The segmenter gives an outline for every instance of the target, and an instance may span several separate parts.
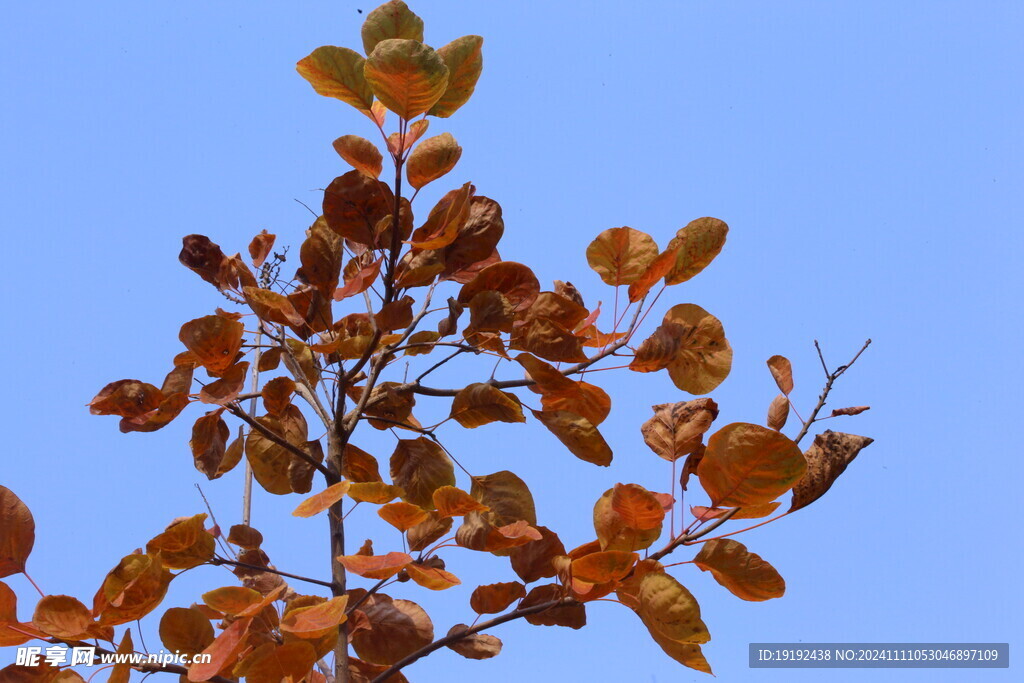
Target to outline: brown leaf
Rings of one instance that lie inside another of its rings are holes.
[[[571,382],[571,386],[561,391],[553,392],[545,392],[541,386],[542,396],[541,402],[544,412],[565,411],[579,415],[589,421],[596,427],[607,418],[611,409],[611,397],[602,389],[594,385],[582,381]]]
[[[517,575],[526,583],[531,583],[543,578],[555,576],[556,572],[552,564],[553,558],[566,554],[564,546],[558,536],[547,528],[542,526],[535,527],[541,533],[541,539],[515,548],[510,551],[511,566]]]
[[[851,416],[860,414],[870,409],[870,406],[859,406],[855,407],[850,407],[832,410],[831,417],[842,416]]]
[[[553,607],[541,612],[524,617],[527,622],[534,625],[555,626],[563,626],[575,629],[579,629],[586,625],[586,613],[584,604],[572,604]],[[561,585],[556,584],[548,584],[534,587],[520,604],[518,608],[523,609],[543,604],[563,597]]]
[[[212,609],[227,615],[239,615],[254,605],[261,603],[262,597],[260,593],[252,589],[240,586],[225,586],[202,594],[203,602]]]
[[[578,363],[586,361],[587,357],[582,348],[583,340],[576,336],[572,331],[552,320],[545,318],[540,318],[524,324],[524,329],[515,339],[515,348],[523,349],[549,361]]]
[[[300,257],[301,267],[296,271],[296,276],[299,280],[316,288],[325,299],[329,300],[334,294],[339,282],[344,251],[343,236],[330,226],[325,216],[320,216],[314,222],[307,232],[307,236],[300,248]],[[302,325],[302,319],[297,322],[290,320],[281,321],[293,325]]]
[[[422,551],[449,532],[453,523],[452,517],[442,517],[435,511],[431,511],[428,515],[428,519],[407,531],[407,536],[409,544],[409,550],[415,552]]]
[[[524,585],[518,582],[505,582],[478,586],[473,592],[470,598],[471,609],[478,614],[499,614],[509,607],[512,603],[525,597],[526,593]]]
[[[559,439],[566,448],[578,458],[596,465],[609,466],[613,456],[611,449],[595,426],[586,418],[567,411],[556,411],[552,412],[531,410],[532,414],[553,434]]]
[[[641,430],[645,442],[659,457],[671,461],[675,461],[684,456],[691,454],[701,446],[704,433],[706,433],[719,412],[717,405],[710,397],[683,402],[653,405],[654,416],[642,425]]]
[[[355,632],[352,636],[352,645],[359,657],[375,664],[391,665],[432,642],[434,637],[432,623],[426,612],[416,603],[406,600],[393,599],[381,593],[376,593],[365,600],[360,609],[366,613],[371,625],[371,630]],[[359,600],[359,593],[353,591],[350,595],[353,600]]]
[[[649,492],[644,496],[645,489],[637,485],[630,485],[626,491],[619,491],[618,500],[618,510],[614,504],[616,500],[616,490],[621,484],[604,492],[593,508],[593,521],[599,544],[596,549],[630,552],[650,547],[661,535],[663,526],[661,520],[653,521],[658,514],[653,508],[657,506],[663,520],[664,514],[662,506]]]
[[[621,551],[602,551],[588,554],[571,562],[571,570],[574,578],[588,583],[599,584],[610,582],[616,582],[624,578],[632,569],[639,557],[636,553]]]
[[[460,390],[453,400],[450,416],[464,428],[475,428],[496,421],[512,423],[526,422],[519,399],[512,394],[501,391],[487,383],[474,383]]]
[[[716,388],[727,376],[731,368],[733,352],[725,336],[721,322],[702,308],[692,304],[680,304],[670,309],[665,315],[664,322],[677,324],[682,327],[680,349],[675,358],[668,366],[668,371],[673,382],[677,387],[692,394],[705,394]]]
[[[491,635],[479,633],[463,637],[446,645],[448,647],[464,657],[476,660],[488,659],[500,653],[502,645],[500,639]],[[448,631],[448,636],[467,631],[469,627],[464,624],[457,624]]]
[[[612,490],[611,507],[626,527],[640,531],[646,531],[652,529],[660,529],[666,512],[660,501],[649,491],[643,487],[636,484],[619,484],[615,485]]]
[[[454,242],[445,247],[443,252],[444,274],[459,282],[465,283],[476,276],[463,272],[496,255],[496,248],[504,232],[501,206],[495,200],[482,196],[473,196],[470,201],[466,220],[459,230]],[[486,267],[487,263],[479,268]]]
[[[815,437],[815,441],[805,454],[807,464],[806,472],[794,487],[791,511],[805,507],[824,495],[862,449],[873,443],[874,439],[827,430]]]
[[[433,492],[439,487],[448,485],[452,486],[456,484],[453,462],[439,445],[425,437],[409,440],[400,439],[390,460],[390,472],[392,480],[405,491],[404,500],[428,510],[434,509]]]
[[[336,302],[363,292],[370,288],[378,276],[383,262],[383,256],[364,265],[357,264],[355,271],[350,278],[347,273],[348,269],[346,266],[346,276],[345,285],[334,291],[333,298]],[[365,252],[369,255],[373,252]]]
[[[540,293],[539,282],[531,269],[522,264],[509,261],[502,261],[483,268],[473,280],[462,287],[457,300],[464,305],[469,303],[478,292],[492,290],[501,293],[512,304],[515,311],[523,311],[530,307]]]
[[[644,623],[652,633],[674,641],[687,643],[702,644],[710,641],[710,635],[701,618],[699,605],[690,592],[675,579],[664,572],[653,572],[645,575],[640,583],[637,597],[639,604],[637,611]]]
[[[220,247],[205,236],[196,234],[184,236],[182,249],[179,255],[179,261],[184,265],[198,274],[205,281],[222,290],[226,288],[226,283],[222,278],[223,267],[227,259]]]
[[[629,369],[638,372],[655,372],[665,368],[672,364],[682,347],[687,329],[678,324],[669,322],[661,325],[647,338],[637,348],[634,359],[630,362]]]
[[[323,216],[330,228],[341,237],[364,246],[373,247],[376,241],[375,228],[379,221],[389,215],[393,208],[394,199],[392,191],[387,184],[367,176],[357,170],[353,170],[335,179],[326,189],[323,204]]]
[[[265,229],[253,238],[248,247],[248,251],[253,261],[254,267],[259,268],[261,267],[272,250],[276,237],[274,234],[269,233]]]
[[[350,486],[347,494],[353,501],[375,504],[384,504],[403,494],[403,490],[399,487],[386,484],[381,481],[372,481],[368,482],[353,482]]]
[[[698,475],[714,506],[736,507],[759,505],[769,503],[793,486],[803,475],[806,469],[805,460],[796,444],[781,433],[757,425],[745,423],[734,423],[724,427],[710,437],[705,454],[698,467]]]
[[[443,248],[453,243],[467,219],[471,199],[475,193],[475,187],[467,182],[460,189],[452,190],[445,194],[431,210],[425,223],[412,234],[411,245],[419,249],[432,250]]]
[[[483,69],[481,48],[484,39],[475,35],[467,35],[459,38],[438,49],[438,53],[444,61],[449,71],[448,81],[445,91],[428,113],[433,116],[448,117],[468,101]]]
[[[514,308],[507,298],[498,291],[486,290],[476,293],[468,304],[470,311],[470,322],[463,335],[468,339],[476,332],[512,332],[515,313]]]
[[[253,620],[250,616],[233,621],[201,654],[210,656],[207,662],[206,657],[196,658],[196,662],[189,667],[188,680],[193,681],[204,681],[216,675],[227,666],[235,661],[245,645],[244,638]]]
[[[405,295],[401,299],[389,303],[385,305],[375,314],[374,318],[378,328],[385,332],[390,332],[407,328],[413,321],[412,305],[414,301],[411,296]]]
[[[237,354],[241,347],[244,326],[241,322],[233,321],[217,315],[209,315],[185,323],[181,328],[178,338],[203,366],[212,374],[216,376],[233,365]]]
[[[354,482],[382,482],[377,460],[370,454],[351,444],[346,444],[342,462],[342,475]]]
[[[160,534],[149,541],[146,546],[146,552],[153,554],[159,553],[163,565],[168,568],[181,570],[188,569],[201,565],[213,558],[215,550],[215,538],[203,528],[207,514],[198,514],[191,517],[175,520]]]
[[[132,669],[123,659],[122,662],[118,663],[113,666],[107,679],[108,683],[129,683]],[[134,652],[134,648],[130,628],[124,632],[121,642],[116,651],[120,656],[129,655]]]
[[[679,243],[670,246],[653,260],[641,276],[629,285],[628,296],[630,303],[634,303],[643,299],[649,292],[655,283],[665,277],[675,265],[678,255]]]
[[[257,482],[268,492],[278,495],[282,495],[293,492],[288,470],[295,456],[285,448],[271,441],[254,428],[248,434],[245,441],[245,453]],[[276,418],[269,416],[257,417],[258,422],[266,428],[297,446],[305,440],[287,439],[282,423]]]
[[[182,608],[178,607],[167,610],[161,618],[159,625],[159,636],[166,650],[170,652],[178,651],[184,654],[191,655],[201,652],[214,641],[214,630],[208,618],[199,610],[193,607],[189,608]]]
[[[427,184],[443,176],[452,170],[461,156],[462,149],[451,134],[446,133],[426,139],[415,148],[408,158],[406,164],[407,177],[410,185],[418,190]]]
[[[204,386],[199,395],[199,400],[204,403],[218,405],[224,405],[233,401],[243,390],[250,363],[246,360],[235,364],[224,371],[219,379]]]
[[[257,287],[245,287],[243,291],[246,302],[256,315],[262,320],[269,323],[297,326],[304,324],[304,317],[300,315],[288,297],[270,290]]]
[[[258,549],[261,545],[263,541],[263,536],[258,530],[250,526],[243,524],[237,524],[230,527],[226,540],[230,543],[245,549]]]
[[[737,513],[733,514],[730,518],[735,520],[748,519],[756,519],[765,517],[773,513],[782,504],[776,501],[768,504],[761,505],[741,507]],[[731,508],[711,508],[703,506],[691,506],[690,511],[696,519],[704,521],[720,517],[731,511]]]
[[[0,578],[24,571],[26,562],[34,545],[35,535],[35,525],[33,517],[28,507],[9,489],[0,484]]]
[[[693,561],[702,571],[711,571],[715,580],[739,598],[750,601],[761,601],[781,597],[785,591],[785,582],[775,569],[756,554],[749,552],[743,544],[732,539],[713,539],[703,544],[701,550]]]
[[[32,622],[34,626],[45,633],[57,638],[77,640],[86,637],[86,632],[93,623],[92,615],[89,608],[75,598],[64,595],[47,595],[38,602],[33,615]]]
[[[680,230],[669,244],[668,249],[676,249],[676,263],[666,276],[666,285],[675,285],[686,281],[698,274],[719,254],[725,243],[728,227],[726,223],[715,218],[703,217],[694,220]]]
[[[628,227],[605,229],[588,247],[586,253],[588,263],[598,274],[605,283],[613,286],[628,285],[638,280],[657,257],[659,252],[657,245],[653,239],[645,233]]]
[[[265,642],[251,651],[233,668],[232,672],[235,676],[244,677],[247,683],[278,683],[285,681],[313,680],[308,677],[317,659],[318,655],[312,643],[302,640],[292,640],[281,644],[274,642]]]
[[[98,616],[101,624],[111,626],[137,620],[157,607],[162,600],[173,575],[163,565],[158,555],[146,554],[134,554],[124,557],[118,565],[108,573],[100,589],[94,599],[93,614]]]
[[[383,168],[383,158],[379,149],[368,140],[356,135],[346,135],[336,139],[333,143],[334,149],[343,159],[357,170],[372,178],[378,178]]]
[[[775,380],[777,385],[782,393],[788,396],[794,387],[791,362],[783,356],[779,355],[775,355],[768,359],[767,364],[772,375]]]
[[[108,384],[89,402],[90,413],[94,415],[116,415],[126,418],[133,418],[141,416],[158,409],[164,398],[163,393],[153,385],[132,379],[124,379]]]
[[[785,426],[790,410],[790,404],[789,400],[784,394],[780,394],[773,399],[768,409],[767,422],[767,426],[771,429],[779,431]]]
[[[453,334],[457,331],[457,322],[465,307],[454,298],[450,296],[447,302],[449,311],[447,317],[439,322],[437,326],[437,331],[441,338]]]

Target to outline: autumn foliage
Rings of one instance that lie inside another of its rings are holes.
[[[451,133],[429,136],[431,118],[449,118],[469,101],[482,70],[482,37],[464,35],[435,50],[424,42],[423,22],[403,2],[393,0],[369,13],[362,29],[362,50],[322,46],[298,62],[297,71],[320,94],[354,107],[381,142],[346,133],[333,146],[351,169],[327,183],[320,214],[288,257],[266,230],[253,238],[245,254],[227,252],[203,234],[185,236],[179,261],[217,290],[221,306],[181,325],[181,349],[163,380],[122,379],[106,385],[88,405],[92,414],[117,416],[121,432],[150,432],[187,420],[193,465],[212,481],[241,466],[267,494],[294,497],[297,517],[327,516],[332,563],[322,578],[299,577],[274,564],[263,548],[263,533],[243,523],[221,530],[203,513],[182,517],[113,565],[94,596],[45,595],[19,618],[14,591],[0,582],[0,646],[98,641],[101,651],[136,651],[129,624],[144,617],[155,618],[165,650],[212,655],[207,662],[134,668],[183,676],[190,681],[405,681],[404,667],[444,646],[471,660],[495,657],[503,644],[490,630],[516,618],[541,626],[584,627],[590,602],[606,597],[635,615],[666,654],[685,666],[711,673],[700,646],[711,639],[686,575],[703,570],[741,600],[762,601],[783,596],[786,582],[770,564],[729,535],[711,538],[711,532],[729,521],[778,519],[817,500],[871,439],[826,430],[805,453],[798,445],[818,416],[833,383],[849,366],[829,371],[819,404],[790,439],[783,431],[791,411],[792,367],[781,355],[767,361],[780,393],[769,405],[767,419],[718,425],[719,405],[707,396],[728,377],[733,353],[721,321],[695,303],[657,306],[664,293],[700,274],[723,250],[729,226],[715,218],[697,217],[663,242],[630,226],[605,229],[585,249],[586,260],[608,288],[595,296],[618,304],[603,311],[567,281],[544,286],[528,265],[501,259],[502,207],[469,182],[456,183],[433,207],[413,206],[420,188],[442,181],[455,169],[463,151]],[[614,404],[593,371],[611,364],[639,373],[665,372],[692,400],[660,403],[639,429],[648,447],[678,476],[678,487],[666,493],[628,482],[594,493],[594,539],[567,549],[550,516],[540,519],[528,484],[510,469],[469,473],[443,442],[447,430],[482,429],[493,422],[529,423],[542,447],[578,457],[577,468],[610,465],[615,450],[600,431]],[[520,581],[477,586],[466,607],[471,623],[438,628],[415,599],[416,591],[441,591],[460,584],[458,558],[445,555],[452,546],[492,555],[495,563],[509,563]],[[34,540],[33,516],[13,492],[0,486],[0,578],[24,571]],[[178,573],[202,565],[228,565],[238,584],[212,587],[189,606],[167,606],[162,599]],[[486,355],[495,370],[454,388],[434,385],[430,375],[446,364]],[[365,541],[346,517],[356,505],[371,509],[404,536]],[[4,675],[23,681],[83,680],[70,668],[10,666]],[[393,433],[393,450],[372,454],[356,445],[366,429]],[[440,402],[449,416],[434,425],[417,420],[418,402]],[[707,505],[682,508],[683,492],[705,491]],[[117,665],[108,680],[128,681],[128,665]],[[835,410],[834,416],[856,414],[866,407]],[[774,515],[790,492],[789,511]]]

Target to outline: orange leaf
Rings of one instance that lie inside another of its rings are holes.
[[[791,362],[783,356],[779,355],[775,355],[767,360],[768,367],[780,390],[787,395],[793,390],[794,386]]]
[[[341,595],[318,604],[306,607],[301,607],[288,611],[281,620],[280,629],[306,639],[314,639],[321,636],[330,629],[337,626],[346,621],[346,608],[348,601],[348,595]]]
[[[807,465],[806,472],[795,485],[790,512],[811,504],[827,492],[838,477],[844,472],[846,468],[857,456],[862,449],[873,443],[873,439],[865,437],[827,430],[814,438],[814,442],[805,455]]]
[[[458,392],[452,402],[450,417],[466,428],[474,428],[497,421],[512,423],[526,422],[519,400],[512,394],[504,392],[486,383],[473,383]]]
[[[386,484],[380,481],[374,481],[372,482],[352,482],[347,493],[350,498],[358,502],[364,502],[374,504],[383,504],[403,495],[404,491],[399,487]]]
[[[9,489],[0,484],[0,578],[24,571],[26,561],[32,550],[35,538],[35,526],[33,517],[27,506]]]
[[[275,234],[269,234],[265,228],[257,235],[253,238],[248,247],[248,251],[253,261],[254,267],[260,268],[272,250],[276,238]]]
[[[627,527],[641,531],[649,530],[660,527],[665,516],[664,508],[654,495],[646,489],[636,484],[615,484],[611,499],[611,507]]]
[[[762,601],[783,596],[785,589],[785,582],[775,569],[756,554],[749,552],[743,544],[732,539],[714,539],[705,543],[693,562],[703,571],[711,571],[715,580],[739,598],[750,601]]]
[[[413,561],[412,557],[405,553],[399,552],[392,552],[381,556],[364,556],[360,555],[338,556],[338,561],[350,572],[366,578],[375,579],[386,579],[395,575]]]
[[[378,178],[383,168],[383,158],[379,149],[368,140],[356,135],[346,135],[336,139],[333,143],[334,149],[343,159],[357,170],[372,178]]]
[[[238,615],[253,605],[259,603],[264,597],[258,592],[249,588],[238,586],[226,586],[207,592],[202,595],[203,602],[209,607],[219,612],[230,615]]]
[[[443,486],[433,491],[433,501],[439,515],[444,517],[461,516],[473,511],[485,511],[490,509],[466,492],[454,486]]]
[[[598,274],[605,283],[613,286],[628,285],[636,281],[645,273],[652,262],[657,258],[659,251],[656,242],[646,233],[627,227],[606,229],[587,247],[586,254],[588,263]]]
[[[243,390],[250,363],[246,361],[237,363],[224,371],[219,379],[204,386],[200,391],[199,398],[201,402],[210,404],[223,405],[233,401]]]
[[[600,584],[618,581],[625,577],[639,558],[636,553],[619,551],[604,551],[586,555],[578,559],[572,561],[571,567],[573,578],[593,584]]]
[[[714,506],[737,507],[759,505],[769,503],[793,486],[803,475],[806,469],[806,462],[797,445],[781,433],[754,424],[734,423],[721,429],[709,438],[706,451],[698,466],[697,473]]]
[[[33,625],[40,630],[56,638],[77,640],[86,637],[87,630],[93,623],[92,615],[88,607],[75,598],[64,595],[49,595],[40,599],[35,609],[32,620]]]
[[[424,521],[429,517],[428,512],[414,504],[402,501],[383,505],[377,512],[380,517],[400,531],[404,532]]]
[[[505,582],[478,586],[473,592],[470,599],[470,606],[477,614],[494,614],[502,612],[514,602],[527,596],[524,585],[518,582]]]
[[[243,637],[247,635],[252,617],[236,619],[200,654],[211,656],[208,662],[205,657],[190,666],[188,673],[188,680],[195,682],[205,681],[216,675],[230,663],[234,661],[244,646]]]
[[[323,491],[308,498],[298,505],[293,512],[293,516],[302,517],[310,517],[322,512],[343,498],[352,483],[346,480],[332,485]]]
[[[204,367],[214,375],[218,375],[233,365],[237,354],[241,346],[244,327],[242,323],[214,315],[210,315],[193,320],[184,324],[179,332],[179,339]]]
[[[462,154],[462,149],[450,133],[446,133],[426,139],[416,147],[408,158],[406,168],[409,184],[417,190],[448,173],[454,168]]]
[[[407,565],[405,569],[411,579],[419,585],[429,589],[437,591],[446,589],[461,584],[461,581],[454,575],[442,569],[422,565],[415,563]]]

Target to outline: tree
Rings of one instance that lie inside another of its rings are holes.
[[[684,665],[710,673],[700,646],[711,638],[682,573],[662,560],[691,544],[701,549],[690,561],[743,600],[760,601],[782,596],[786,584],[772,566],[731,537],[744,529],[712,537],[729,520],[768,518],[748,528],[777,520],[821,497],[870,439],[826,430],[804,454],[798,446],[819,417],[835,381],[861,356],[831,371],[822,358],[826,387],[792,440],[784,435],[793,383],[790,361],[775,355],[767,363],[781,393],[770,403],[766,426],[734,422],[711,431],[720,409],[708,395],[729,375],[733,354],[720,320],[693,303],[656,309],[663,292],[700,274],[722,250],[729,227],[717,218],[695,218],[661,248],[651,236],[626,226],[604,230],[586,248],[586,260],[613,291],[610,317],[566,281],[544,289],[528,265],[501,260],[497,248],[504,230],[501,206],[466,183],[444,194],[417,228],[412,207],[420,189],[453,171],[463,151],[450,133],[425,138],[431,117],[448,118],[468,101],[482,71],[482,37],[464,36],[436,50],[424,44],[423,22],[398,0],[370,12],[361,31],[365,56],[345,47],[320,47],[298,63],[298,71],[319,94],[338,99],[365,115],[382,136],[382,148],[356,134],[339,137],[333,147],[354,169],[332,181],[300,247],[295,277],[284,276],[287,254],[265,230],[248,245],[248,260],[201,235],[186,235],[179,258],[230,303],[181,326],[182,350],[160,387],[130,378],[107,384],[88,405],[95,415],[118,415],[122,433],[162,430],[193,404],[209,407],[193,421],[190,444],[195,466],[212,481],[245,461],[246,474],[270,495],[305,495],[293,513],[301,517],[326,516],[331,565],[324,577],[302,577],[273,565],[247,515],[225,533],[204,513],[178,519],[111,569],[90,606],[71,596],[42,594],[29,621],[18,620],[14,592],[0,583],[0,645],[108,643],[96,653],[135,651],[128,624],[157,610],[174,576],[202,565],[229,565],[241,584],[209,590],[195,606],[164,609],[158,624],[164,647],[189,659],[113,666],[111,680],[127,680],[130,670],[186,674],[189,680],[402,681],[404,667],[445,646],[472,660],[494,657],[502,644],[490,631],[508,620],[581,629],[592,600],[613,600],[636,614],[663,651]],[[699,398],[656,405],[641,430],[648,446],[679,476],[679,489],[663,493],[629,482],[595,494],[594,540],[567,551],[557,531],[539,523],[530,488],[515,472],[470,473],[444,444],[445,430],[535,420],[585,466],[609,466],[614,452],[598,429],[611,410],[612,398],[592,381],[616,359],[634,373],[666,371],[677,388]],[[461,582],[444,557],[453,545],[508,560],[521,581],[480,585],[469,603],[478,620],[436,634],[430,616],[412,599],[393,597],[388,592],[442,591]],[[0,487],[0,577],[24,571],[35,537],[31,514],[13,492]],[[369,507],[403,535],[401,549],[380,539],[357,546],[349,516],[357,506]],[[395,435],[384,477],[378,459],[354,443],[367,428]],[[16,680],[81,680],[70,668],[13,665],[3,671]],[[449,363],[466,363],[469,384],[447,387],[431,383]],[[711,503],[684,509],[684,496],[695,476]],[[418,420],[430,403],[444,405],[447,417],[427,426]],[[385,155],[392,161],[392,181],[383,181]],[[861,407],[833,410],[830,418],[864,411]],[[789,490],[790,508],[773,516]],[[482,375],[475,359],[494,363]]]

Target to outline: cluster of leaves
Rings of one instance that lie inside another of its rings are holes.
[[[29,621],[18,621],[13,591],[0,582],[0,645],[100,641],[123,653],[135,650],[128,628],[117,639],[115,629],[157,610],[177,573],[202,565],[228,565],[240,583],[208,591],[192,606],[170,608],[160,617],[159,634],[167,651],[210,654],[209,662],[144,669],[182,674],[190,681],[404,681],[403,667],[445,645],[471,660],[497,656],[502,642],[483,631],[513,619],[577,629],[586,624],[588,602],[610,596],[636,614],[665,653],[689,667],[711,672],[700,646],[711,639],[694,597],[660,560],[683,545],[704,544],[692,562],[744,601],[781,597],[786,585],[774,568],[733,538],[701,538],[727,520],[768,517],[792,489],[791,512],[819,498],[870,439],[826,431],[806,454],[783,432],[793,386],[790,362],[778,355],[768,363],[782,393],[770,406],[767,426],[733,422],[709,434],[720,409],[710,397],[657,405],[641,431],[652,452],[681,469],[679,490],[661,494],[634,483],[618,484],[599,496],[593,510],[595,538],[568,550],[557,532],[541,524],[529,486],[511,470],[471,475],[443,444],[437,430],[448,422],[473,430],[494,422],[523,423],[530,414],[579,460],[607,467],[614,453],[598,429],[612,408],[610,395],[583,378],[607,358],[627,358],[630,371],[666,371],[678,389],[700,397],[719,386],[731,369],[732,351],[720,321],[695,303],[671,306],[645,339],[636,335],[663,290],[698,275],[724,248],[728,227],[715,218],[696,218],[661,248],[649,234],[625,226],[603,231],[586,249],[587,262],[614,291],[616,310],[608,321],[568,282],[545,289],[528,265],[503,260],[496,249],[505,229],[500,205],[467,182],[443,195],[417,228],[412,205],[420,189],[453,171],[463,151],[449,132],[423,139],[432,117],[448,118],[469,100],[482,69],[481,37],[465,35],[436,50],[423,42],[423,21],[397,0],[371,11],[362,29],[364,56],[344,47],[320,47],[297,65],[317,93],[346,102],[369,118],[382,136],[383,150],[360,136],[344,135],[333,146],[353,169],[332,180],[324,192],[322,211],[305,234],[294,279],[280,278],[284,255],[274,253],[275,236],[263,231],[252,240],[247,254],[228,256],[205,235],[185,236],[180,261],[218,289],[238,310],[218,310],[181,325],[183,349],[160,387],[132,378],[109,383],[89,404],[92,414],[119,416],[121,432],[161,430],[192,405],[210,407],[193,421],[190,445],[196,469],[216,480],[245,460],[258,485],[273,495],[310,494],[319,473],[324,484],[294,509],[299,518],[328,513],[335,557],[329,581],[283,573],[270,562],[260,531],[240,523],[225,534],[203,514],[179,519],[109,571],[89,607],[71,596],[43,595]],[[439,639],[428,613],[414,601],[385,594],[382,588],[406,581],[436,592],[461,584],[441,555],[453,545],[506,558],[521,581],[479,585],[469,599],[474,625],[456,624]],[[0,577],[23,571],[35,537],[31,513],[12,492],[0,488]],[[402,535],[402,549],[378,553],[369,539],[354,553],[344,551],[345,519],[357,505],[370,506]],[[429,374],[459,356],[490,356],[498,363],[491,378],[448,389],[423,384]],[[350,440],[362,421],[397,438],[384,477],[377,459]],[[691,507],[692,522],[676,533],[675,518],[692,475],[707,493],[710,505]],[[3,671],[31,681],[82,680],[71,669],[11,667]],[[418,398],[451,401],[447,419],[426,427],[414,416]],[[383,379],[399,362],[427,365],[415,379]],[[330,588],[331,597],[296,592],[296,580]],[[386,155],[395,169],[393,184],[380,180]],[[313,438],[307,420],[322,421],[327,437]],[[442,287],[454,288],[445,305],[430,307]],[[128,665],[118,665],[109,680],[127,680]],[[387,111],[397,118],[396,131],[386,133]],[[365,588],[348,585],[352,576],[368,580]],[[333,651],[334,668],[316,667]],[[503,367],[516,376],[494,379]],[[416,191],[403,197],[403,180]]]

